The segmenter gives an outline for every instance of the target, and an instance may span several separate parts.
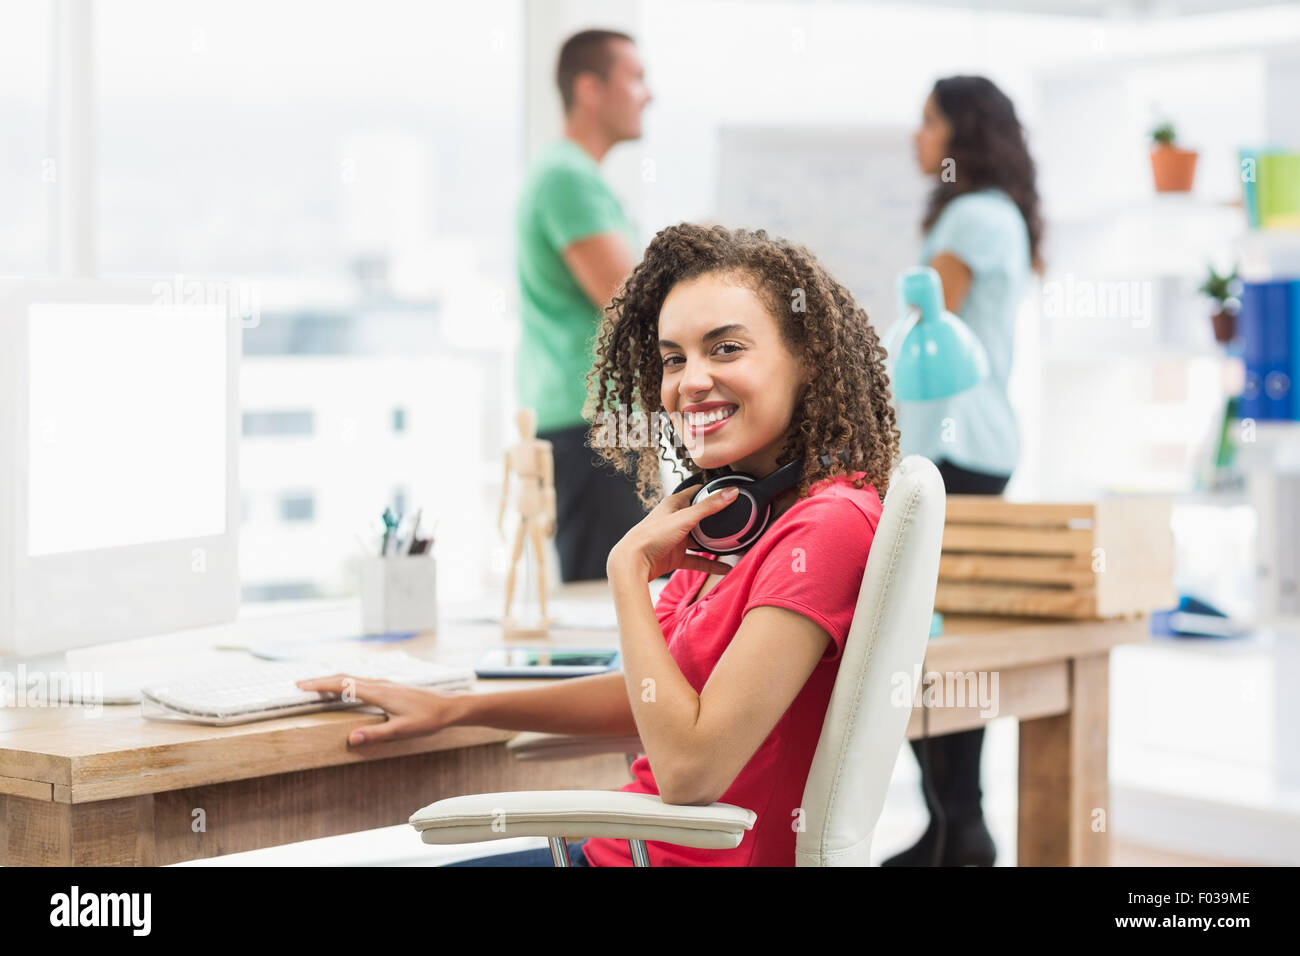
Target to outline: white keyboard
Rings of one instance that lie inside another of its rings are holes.
[[[348,701],[335,694],[303,690],[294,683],[302,679],[340,674],[445,690],[471,689],[474,676],[471,668],[454,668],[423,661],[398,650],[374,653],[254,664],[150,684],[140,689],[144,717],[157,720],[177,720],[220,725],[237,724],[301,713],[366,706],[363,701]]]

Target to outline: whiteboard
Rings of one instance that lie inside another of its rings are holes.
[[[881,335],[896,319],[895,280],[901,271],[917,264],[922,240],[920,225],[931,181],[918,170],[911,145],[912,130],[900,127],[789,125],[727,125],[720,128],[718,222],[730,227],[758,228],[805,245],[851,293]]]

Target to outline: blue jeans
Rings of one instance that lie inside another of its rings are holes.
[[[553,867],[554,863],[550,847],[494,855],[455,862],[444,866],[501,867]],[[591,866],[581,850],[586,841],[578,843],[569,842],[567,848],[571,866],[578,867]]]

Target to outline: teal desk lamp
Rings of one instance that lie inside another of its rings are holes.
[[[900,317],[885,336],[891,383],[896,397],[901,400],[922,401],[946,398],[971,388],[989,375],[989,360],[982,343],[962,320],[944,309],[941,283],[938,273],[931,267],[913,267],[901,273],[897,282]]]

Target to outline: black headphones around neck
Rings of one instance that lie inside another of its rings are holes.
[[[729,487],[737,487],[739,492],[735,500],[719,511],[704,518],[691,532],[696,549],[717,555],[731,554],[744,550],[757,541],[773,522],[771,502],[783,493],[798,484],[802,474],[802,463],[794,460],[761,479],[745,472],[729,472],[705,483],[702,474],[692,475],[676,487],[674,495],[694,484],[704,484],[689,502],[694,505],[714,493]],[[823,454],[819,460],[825,466],[829,467],[832,461],[830,454]],[[849,460],[848,452],[838,455],[847,466]]]

